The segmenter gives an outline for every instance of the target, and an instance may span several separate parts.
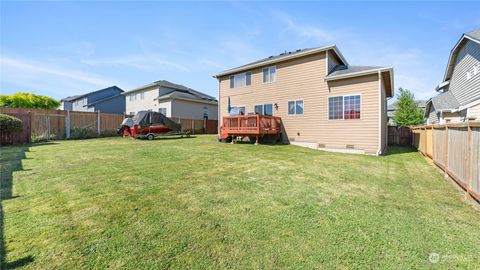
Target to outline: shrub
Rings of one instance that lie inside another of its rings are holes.
[[[55,109],[60,106],[60,102],[49,97],[48,96],[38,95],[31,93],[27,93],[20,92],[10,95],[0,95],[0,106],[8,107],[21,108],[32,108]]]
[[[19,132],[23,130],[23,124],[21,120],[15,117],[5,114],[0,114],[0,131],[3,133]]]
[[[98,137],[98,131],[94,129],[90,128],[79,128],[75,127],[71,129],[70,138],[73,139],[81,139]]]

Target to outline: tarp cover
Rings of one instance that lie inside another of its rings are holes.
[[[134,123],[135,124],[139,125],[142,129],[150,126],[154,124],[159,124],[164,125],[168,127],[174,131],[179,132],[181,131],[181,125],[175,122],[168,118],[164,115],[158,112],[148,111],[140,111],[132,118]]]

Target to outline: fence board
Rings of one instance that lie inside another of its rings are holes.
[[[448,163],[447,170],[449,171],[460,180],[462,184],[466,186],[467,184],[468,170],[467,172],[468,156],[468,130],[465,128],[456,128],[452,127],[448,129]]]
[[[446,141],[446,130],[444,129],[440,129],[434,128],[433,131],[433,154],[432,156],[434,161],[437,162],[440,167],[442,167],[445,165],[446,151],[445,143]]]
[[[471,176],[472,174],[471,190],[477,194],[480,198],[480,150],[479,152],[480,146],[480,128],[472,128],[471,133],[472,144],[471,148],[473,151],[472,150]]]
[[[30,143],[30,136],[31,118],[30,113],[21,112],[21,113],[6,112],[5,114],[7,114],[15,117],[21,120],[22,122],[23,128],[21,132],[15,132],[11,133],[1,132],[0,135],[0,145],[19,144]]]

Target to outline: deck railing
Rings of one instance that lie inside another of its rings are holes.
[[[254,134],[269,134],[276,133],[280,132],[281,126],[281,119],[280,117],[260,115],[242,115],[238,116],[227,116],[223,117],[222,122],[222,127],[225,131],[238,132],[246,132]]]

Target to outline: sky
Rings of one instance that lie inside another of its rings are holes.
[[[85,93],[115,85],[127,91],[159,80],[165,80],[184,85],[217,97],[218,82],[211,76],[224,70],[287,51],[336,44],[350,65],[387,66],[394,68],[395,88],[402,87],[413,91],[417,99],[427,99],[435,95],[434,87],[442,80],[450,52],[463,33],[480,28],[480,2],[294,2],[186,1],[169,2],[149,1],[122,2],[104,1],[1,1],[0,9],[0,94],[9,94],[21,91],[46,95],[59,99],[72,95]]]

